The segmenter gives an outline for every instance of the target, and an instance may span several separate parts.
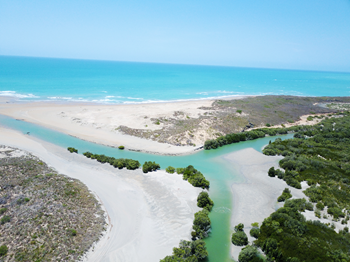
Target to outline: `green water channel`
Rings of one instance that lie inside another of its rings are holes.
[[[142,164],[145,161],[154,161],[160,164],[161,168],[164,169],[169,166],[178,167],[184,167],[191,165],[203,173],[206,178],[210,181],[210,188],[209,193],[215,204],[210,216],[212,224],[212,231],[206,241],[209,256],[208,261],[213,262],[224,262],[233,261],[230,257],[230,234],[231,236],[230,222],[232,206],[232,196],[230,186],[235,182],[239,182],[242,178],[238,175],[236,171],[238,167],[231,165],[222,158],[223,155],[247,148],[253,148],[259,151],[271,140],[275,140],[278,137],[284,139],[289,138],[293,135],[278,136],[272,137],[267,137],[251,141],[247,141],[225,146],[219,149],[206,151],[202,150],[190,155],[180,156],[168,156],[149,154],[118,149],[89,142],[46,128],[37,125],[0,115],[0,125],[9,128],[19,131],[25,134],[30,131],[30,135],[53,144],[66,148],[70,146],[78,149],[80,153],[88,151],[99,154],[103,154],[119,158],[129,158],[137,160]]]

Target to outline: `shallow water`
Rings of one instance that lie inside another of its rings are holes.
[[[176,167],[184,167],[191,165],[203,173],[210,182],[210,189],[209,193],[215,204],[210,216],[212,223],[212,231],[209,238],[206,239],[207,247],[209,254],[209,261],[214,262],[224,262],[233,261],[230,257],[230,249],[231,245],[230,238],[231,233],[230,223],[232,204],[232,196],[230,187],[233,182],[239,182],[241,178],[236,171],[236,167],[231,165],[223,160],[220,156],[247,148],[253,148],[259,151],[270,141],[280,137],[283,139],[289,138],[293,135],[278,136],[274,137],[267,137],[251,141],[247,141],[225,146],[215,150],[211,150],[207,151],[203,150],[191,155],[181,156],[166,156],[156,155],[117,149],[92,143],[46,128],[37,125],[0,115],[0,125],[6,127],[19,131],[25,134],[29,131],[29,135],[65,148],[70,147],[78,148],[80,154],[87,151],[95,153],[102,154],[119,158],[128,158],[135,159],[142,163],[145,161],[154,161],[160,164],[161,168],[164,169],[170,165]]]

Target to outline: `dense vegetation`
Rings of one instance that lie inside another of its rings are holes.
[[[311,202],[318,203],[318,207],[327,207],[327,212],[335,218],[333,219],[344,218],[350,211],[350,116],[344,113],[344,117],[326,119],[317,125],[304,127],[295,134],[293,139],[284,140],[276,139],[274,143],[269,144],[263,151],[264,154],[271,155],[282,155],[286,157],[280,161],[280,165],[286,172],[280,171],[278,177],[285,180],[288,184],[297,188],[301,188],[300,182],[305,181],[311,186],[303,192],[310,198]]]
[[[350,261],[349,251],[350,249],[350,235],[346,230],[342,230],[338,233],[331,228],[318,221],[306,221],[305,217],[300,212],[305,210],[305,201],[298,200],[287,200],[284,206],[273,213],[269,217],[265,219],[260,228],[260,233],[258,239],[255,244],[261,248],[269,259],[279,262],[324,261]]]
[[[183,168],[177,168],[176,171],[179,174],[183,174],[183,179],[186,180],[195,187],[200,187],[204,189],[209,189],[210,183],[204,176],[201,172],[196,169],[191,165],[187,166],[189,167]]]
[[[242,141],[253,140],[264,137],[267,135],[271,136],[287,134],[287,133],[292,131],[296,131],[300,129],[300,127],[296,126],[292,126],[294,127],[284,128],[266,128],[256,129],[251,131],[247,131],[239,133],[231,133],[224,136],[221,136],[216,139],[209,140],[205,141],[204,148],[206,150],[215,149],[221,147],[225,145],[241,142]]]
[[[146,161],[143,165],[142,167],[143,173],[146,173],[158,170],[159,168],[160,170],[160,165],[154,162],[150,161]]]
[[[117,159],[113,157],[106,156],[102,154],[101,155],[97,154],[93,154],[89,152],[86,152],[82,154],[88,158],[95,159],[99,162],[102,163],[108,163],[116,168],[123,169],[121,168],[126,168],[130,170],[134,170],[139,168],[141,166],[140,165],[139,161],[131,159],[121,159],[123,158]]]
[[[341,220],[342,224],[348,224],[350,211],[350,126],[350,115],[346,112],[336,118],[327,118],[317,125],[300,127],[295,134],[293,139],[284,140],[278,139],[266,147],[263,151],[266,155],[282,155],[286,157],[279,162],[279,166],[285,170],[270,168],[268,175],[272,177],[276,176],[281,179],[285,180],[287,184],[299,188],[302,181],[307,181],[309,187],[304,192],[313,204],[304,199],[290,199],[290,191],[285,189],[278,200],[285,201],[285,205],[265,219],[259,229],[250,234],[258,239],[253,243],[262,249],[269,261],[283,262],[322,261],[332,261],[341,262],[350,261],[350,236],[348,226],[336,233],[334,225],[324,224],[319,221],[307,221],[301,213],[307,210],[313,211],[316,205],[315,215],[321,218],[321,211],[333,217],[333,221]],[[256,260],[244,260],[255,251],[249,246],[241,252],[239,261],[258,261]]]

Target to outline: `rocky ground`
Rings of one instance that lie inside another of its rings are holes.
[[[0,246],[7,245],[8,251],[5,256],[0,257],[0,261],[77,261],[101,236],[106,227],[105,216],[98,201],[83,183],[78,180],[59,174],[33,155],[11,147],[0,146]]]
[[[171,117],[152,118],[152,123],[161,127],[155,130],[147,128],[140,129],[123,126],[119,126],[117,130],[129,135],[150,139],[156,141],[180,146],[183,145],[190,145],[195,146],[200,144],[204,144],[205,140],[216,138],[222,135],[239,132],[256,127],[262,127],[293,123],[299,120],[301,116],[311,114],[317,114],[332,113],[336,112],[340,109],[349,108],[350,97],[306,97],[284,96],[259,96],[240,99],[226,100],[217,100],[213,102],[211,106],[197,108],[203,111],[195,117],[187,115],[182,111],[174,111]]]

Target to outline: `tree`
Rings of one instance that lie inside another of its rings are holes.
[[[243,231],[239,231],[234,233],[233,232],[231,240],[233,244],[239,246],[243,246],[248,244],[248,238],[245,232]]]
[[[203,208],[208,209],[206,210],[211,211],[214,203],[213,202],[209,197],[209,194],[207,192],[203,191],[198,195],[197,200],[197,206]]]
[[[234,227],[235,232],[232,235],[231,240],[233,244],[239,246],[243,246],[248,244],[248,238],[246,234],[243,229],[244,229],[244,225],[241,223]]]
[[[196,238],[197,237],[201,239],[204,238],[208,236],[208,231],[210,230],[211,226],[211,222],[209,217],[208,215],[209,213],[210,212],[205,209],[203,209],[203,210],[196,213],[195,214],[195,218],[193,222],[193,228],[196,234]]]
[[[275,177],[276,174],[275,169],[274,167],[271,167],[268,172],[268,175],[271,177]]]
[[[258,257],[258,253],[257,248],[249,245],[244,248],[243,248],[239,254],[238,261],[241,262],[262,261],[264,261]]]
[[[260,233],[260,229],[255,227],[253,227],[250,231],[250,235],[255,238],[258,238]]]

